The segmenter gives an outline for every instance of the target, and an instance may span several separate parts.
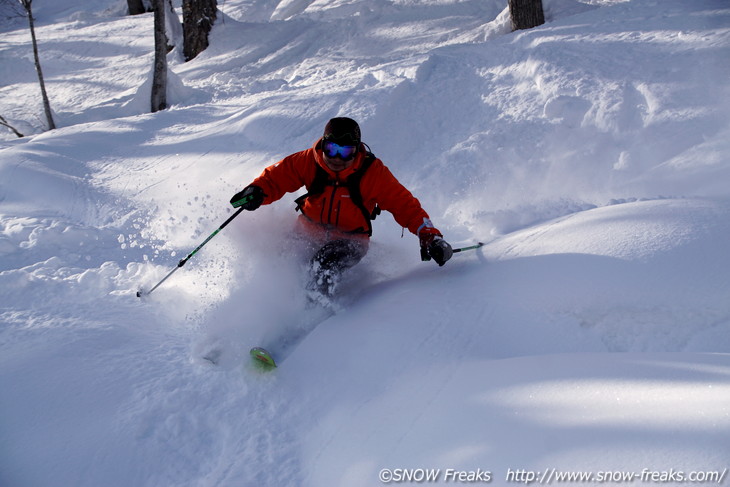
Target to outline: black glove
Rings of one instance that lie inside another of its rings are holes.
[[[439,236],[426,236],[425,238],[421,236],[421,256],[423,261],[428,261],[432,259],[440,266],[443,266],[453,255],[453,250],[450,244],[444,240]]]
[[[235,209],[241,207],[244,209],[250,211],[254,211],[262,204],[265,197],[266,196],[261,188],[257,186],[249,185],[231,198],[230,202]]]

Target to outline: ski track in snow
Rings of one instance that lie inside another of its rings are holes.
[[[126,17],[122,1],[94,0],[80,8],[68,1],[33,4],[49,95],[60,129],[43,133],[36,81],[23,18],[0,22],[0,114],[30,136],[19,140],[0,132],[0,476],[0,486],[72,485],[97,486],[379,485],[378,470],[410,467],[493,471],[495,485],[504,485],[507,469],[618,471],[729,469],[730,395],[730,284],[729,101],[730,10],[723,1],[637,0],[545,0],[546,25],[511,34],[504,1],[304,1],[226,0],[209,49],[188,64],[171,52],[170,110],[147,113],[152,47],[151,16]],[[318,323],[301,290],[301,260],[287,238],[293,219],[292,198],[239,217],[152,295],[137,300],[135,291],[154,285],[231,214],[227,199],[277,158],[312,145],[328,117],[347,114],[360,120],[367,143],[416,194],[455,247],[486,241],[480,250],[458,254],[443,268],[419,262],[416,239],[402,232],[388,215],[379,216],[370,253],[344,281],[337,312]],[[296,332],[306,324],[306,332],[278,369],[266,373],[248,365],[247,349]],[[201,357],[215,346],[224,350],[217,367]]]

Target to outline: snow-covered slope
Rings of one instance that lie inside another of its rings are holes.
[[[729,103],[730,9],[722,0],[544,1],[548,23],[536,29],[510,34],[504,2],[479,0],[375,1],[226,0],[209,49],[189,64],[171,52],[171,110],[146,114],[152,53],[151,16],[124,17],[123,0],[34,1],[44,74],[59,130],[43,132],[27,29],[21,19],[3,20],[0,44],[0,114],[31,137],[17,139],[7,130],[0,138],[0,486],[374,486],[431,468],[441,484],[449,482],[448,469],[473,473],[462,478],[502,485],[570,472],[636,474],[635,484],[652,472],[717,473],[727,482],[730,424],[730,189]],[[342,311],[320,323],[273,373],[263,374],[246,366],[247,349],[310,323],[299,286],[301,269],[287,236],[294,219],[292,198],[239,217],[149,298],[136,299],[135,290],[153,285],[230,215],[228,199],[267,165],[317,139],[328,117],[350,114],[361,122],[365,141],[417,195],[453,245],[487,242],[480,250],[458,254],[443,268],[420,262],[416,241],[385,215],[378,218],[370,253],[343,284]],[[225,350],[217,367],[200,357],[216,346]]]

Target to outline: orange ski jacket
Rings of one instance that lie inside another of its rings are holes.
[[[311,222],[343,233],[366,234],[369,226],[360,208],[352,202],[346,182],[349,176],[362,168],[366,153],[365,146],[362,144],[351,166],[339,172],[334,172],[328,168],[323,158],[320,139],[309,149],[295,153],[268,167],[250,184],[260,187],[266,195],[263,204],[269,204],[280,199],[287,193],[295,192],[304,186],[309,189],[315,178],[318,165],[329,175],[329,181],[323,192],[309,196],[301,205],[302,214]],[[428,216],[418,200],[395,177],[379,158],[375,158],[366,170],[360,181],[360,190],[364,206],[371,215],[377,204],[382,209],[391,212],[397,223],[417,236],[422,228],[428,228],[431,234],[440,234],[431,224]]]

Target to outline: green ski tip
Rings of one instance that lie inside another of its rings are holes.
[[[250,355],[255,361],[268,367],[275,367],[277,366],[274,360],[269,352],[263,348],[259,347],[255,347],[250,350]]]

